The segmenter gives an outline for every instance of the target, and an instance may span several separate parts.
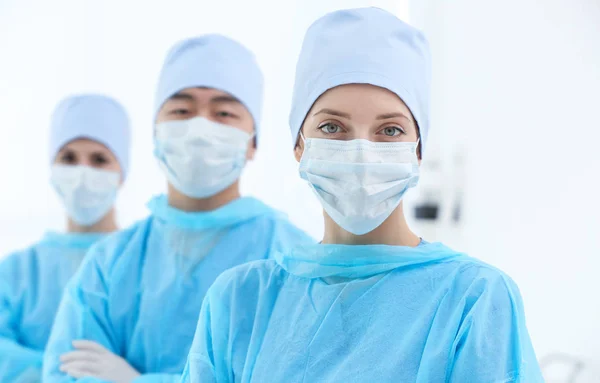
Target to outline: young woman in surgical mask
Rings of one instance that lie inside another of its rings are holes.
[[[184,382],[473,382],[543,382],[526,326],[522,301],[516,284],[503,272],[438,243],[430,243],[413,233],[405,220],[402,203],[404,195],[419,180],[419,163],[428,151],[430,62],[428,45],[422,33],[383,10],[374,7],[333,12],[316,21],[307,32],[297,66],[290,125],[300,176],[307,181],[324,207],[325,232],[322,244],[297,247],[275,255],[275,259],[241,266],[221,275],[206,294],[184,376]]]
[[[0,382],[40,381],[43,353],[65,285],[77,269],[88,249],[96,242],[117,229],[114,207],[115,198],[127,172],[129,155],[130,129],[127,115],[123,107],[116,101],[108,97],[90,94],[70,97],[62,101],[57,107],[52,118],[50,140],[51,183],[64,206],[66,215],[66,233],[48,232],[39,242],[24,250],[13,253],[0,263],[0,356]]]

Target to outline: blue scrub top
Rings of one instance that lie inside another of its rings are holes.
[[[0,262],[0,382],[19,382],[40,381],[41,375],[43,352],[50,334],[51,327],[65,286],[76,271],[82,261],[87,250],[96,242],[105,236],[105,234],[96,234],[70,233],[66,234],[50,232],[38,243],[24,250],[11,254]]]
[[[517,286],[506,274],[473,258],[457,253],[438,243],[426,243],[417,247],[316,245],[298,248],[276,255],[274,260],[256,262],[235,268],[222,275],[207,293],[182,382],[206,383],[261,382],[416,382],[421,383],[444,382],[470,383],[497,382],[544,382],[526,328],[522,301]]]
[[[315,241],[290,223],[284,215],[253,198],[241,198],[211,212],[188,213],[170,207],[165,195],[150,201],[151,216],[92,248],[81,268],[66,289],[44,357],[44,382],[69,382],[74,381],[59,370],[61,355],[72,350],[72,340],[85,339],[99,343],[112,352],[122,357],[134,368],[143,374],[136,382],[162,382],[179,381],[194,334],[202,301],[207,290],[220,273],[230,268],[253,260],[270,258],[273,251],[281,251],[296,244],[314,243]]]

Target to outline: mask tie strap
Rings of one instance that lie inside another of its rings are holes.
[[[302,140],[305,146],[306,143],[306,140],[304,136],[302,131],[300,129],[299,133],[300,137]]]

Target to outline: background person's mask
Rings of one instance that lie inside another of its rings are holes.
[[[229,187],[240,177],[246,162],[246,156],[249,142],[253,136],[236,128],[214,122],[202,117],[196,117],[188,120],[168,121],[156,125],[155,148],[154,153],[159,162],[159,166],[169,181],[178,191],[192,198],[205,198],[213,196]]]
[[[116,198],[120,182],[120,176],[119,172],[103,170],[81,165],[76,166],[68,165],[57,165],[52,166],[51,177],[51,182],[62,201],[66,209],[68,216],[76,223],[83,226],[90,226],[96,223],[105,216],[113,206]]]

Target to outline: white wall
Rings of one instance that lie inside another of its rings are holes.
[[[595,360],[600,366],[600,277],[600,155],[598,150],[600,142],[600,2],[596,0],[503,0],[421,0],[411,2],[411,18],[416,25],[424,28],[432,44],[434,57],[433,129],[434,147],[443,148],[442,157],[450,155],[452,146],[465,145],[468,158],[465,224],[461,246],[471,254],[504,269],[518,282],[525,300],[528,324],[539,358],[556,350]]]
[[[293,221],[316,237],[322,234],[321,207],[297,175],[297,165],[292,157],[291,140],[287,123],[295,63],[304,32],[310,23],[325,12],[344,7],[375,5],[397,12],[407,12],[407,0],[339,0],[333,1],[223,0],[207,2],[188,0],[150,1],[0,0],[0,133],[0,164],[2,171],[0,194],[0,258],[12,249],[23,247],[38,239],[49,228],[60,229],[63,225],[63,211],[48,183],[49,171],[46,146],[50,115],[59,99],[73,92],[103,92],[118,98],[129,111],[133,126],[132,164],[129,177],[118,201],[120,223],[125,226],[147,214],[145,204],[151,196],[164,191],[164,180],[152,156],[152,111],[154,87],[166,50],[179,39],[204,33],[220,32],[237,39],[253,49],[266,76],[266,95],[260,147],[256,160],[248,168],[243,179],[243,190],[287,212]]]

